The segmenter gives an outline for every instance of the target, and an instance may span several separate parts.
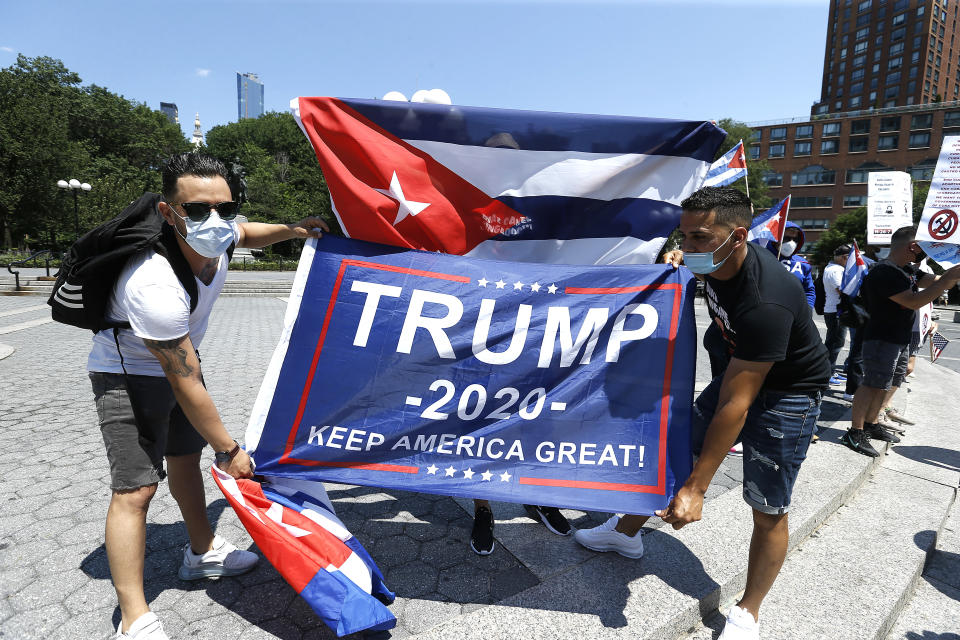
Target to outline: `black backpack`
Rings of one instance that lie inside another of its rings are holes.
[[[817,315],[823,315],[825,307],[825,289],[823,283],[823,273],[822,270],[814,281],[815,289],[815,299],[814,309]]]
[[[195,310],[198,296],[195,277],[176,240],[175,231],[164,220],[158,209],[161,198],[159,194],[148,192],[130,204],[116,217],[90,231],[74,243],[63,258],[52,293],[48,301],[55,321],[97,332],[111,328],[128,328],[129,322],[112,322],[107,320],[106,311],[116,282],[128,259],[140,251],[152,247],[169,261],[175,273],[189,295],[191,313]],[[232,257],[233,244],[227,254]]]
[[[852,329],[860,329],[864,327],[870,319],[870,315],[866,308],[865,300],[859,295],[852,297],[844,293],[840,293],[840,298],[837,307],[837,318],[840,324]]]

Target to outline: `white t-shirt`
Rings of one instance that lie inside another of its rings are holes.
[[[836,313],[839,300],[839,294],[837,290],[841,285],[844,269],[844,267],[835,263],[830,263],[825,267],[823,275],[824,296],[824,313]]]
[[[151,248],[131,257],[118,279],[108,305],[107,316],[110,320],[130,322],[131,329],[119,329],[118,339],[123,358],[122,367],[112,329],[99,332],[93,336],[93,347],[88,358],[87,370],[92,372],[123,373],[125,368],[129,374],[165,377],[159,362],[143,343],[143,339],[156,340],[171,340],[189,334],[194,347],[199,347],[206,330],[210,312],[222,289],[228,269],[227,255],[221,255],[217,271],[209,286],[196,279],[198,295],[196,308],[191,315],[189,295],[179,281],[169,261]],[[235,241],[239,241],[239,232],[235,226]]]

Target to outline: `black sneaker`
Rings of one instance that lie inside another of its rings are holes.
[[[488,555],[493,552],[495,545],[493,534],[494,526],[494,521],[492,511],[486,507],[478,507],[475,512],[474,523],[471,536],[470,547],[477,555]]]
[[[877,423],[864,423],[864,432],[870,439],[874,439],[892,443],[900,443],[900,438]]]
[[[869,439],[863,430],[855,429],[850,429],[841,437],[841,442],[856,452],[872,457],[877,457],[881,454],[870,444]]]
[[[524,506],[529,516],[534,520],[538,520],[544,524],[548,530],[557,535],[563,536],[567,536],[571,534],[573,530],[571,526],[563,514],[556,507],[527,505]]]

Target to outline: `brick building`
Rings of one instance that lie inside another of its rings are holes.
[[[754,133],[747,150],[753,159],[765,159],[772,169],[764,178],[776,200],[792,194],[790,218],[805,229],[808,251],[837,215],[867,204],[867,174],[871,171],[896,170],[909,172],[915,181],[931,180],[944,135],[960,135],[960,41],[957,37],[958,0],[831,0],[821,95],[811,108],[811,117],[753,124]]]

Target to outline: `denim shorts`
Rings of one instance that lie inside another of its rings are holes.
[[[861,384],[872,388],[886,390],[892,386],[900,387],[905,377],[909,358],[909,344],[902,345],[880,340],[864,340],[863,348],[864,376]]]
[[[168,380],[162,377],[91,372],[89,375],[94,393],[100,427],[111,471],[111,490],[128,490],[159,483],[166,475],[163,466],[163,457],[195,454],[203,449],[206,442],[193,427],[178,405]]]
[[[743,498],[755,510],[769,514],[783,514],[789,511],[792,492],[800,467],[806,456],[820,411],[821,396],[819,391],[812,391],[809,395],[761,390],[749,410],[742,430],[736,441],[743,443]],[[693,452],[699,455],[707,429],[717,408],[722,377],[716,377],[699,395],[694,405],[691,435]]]

